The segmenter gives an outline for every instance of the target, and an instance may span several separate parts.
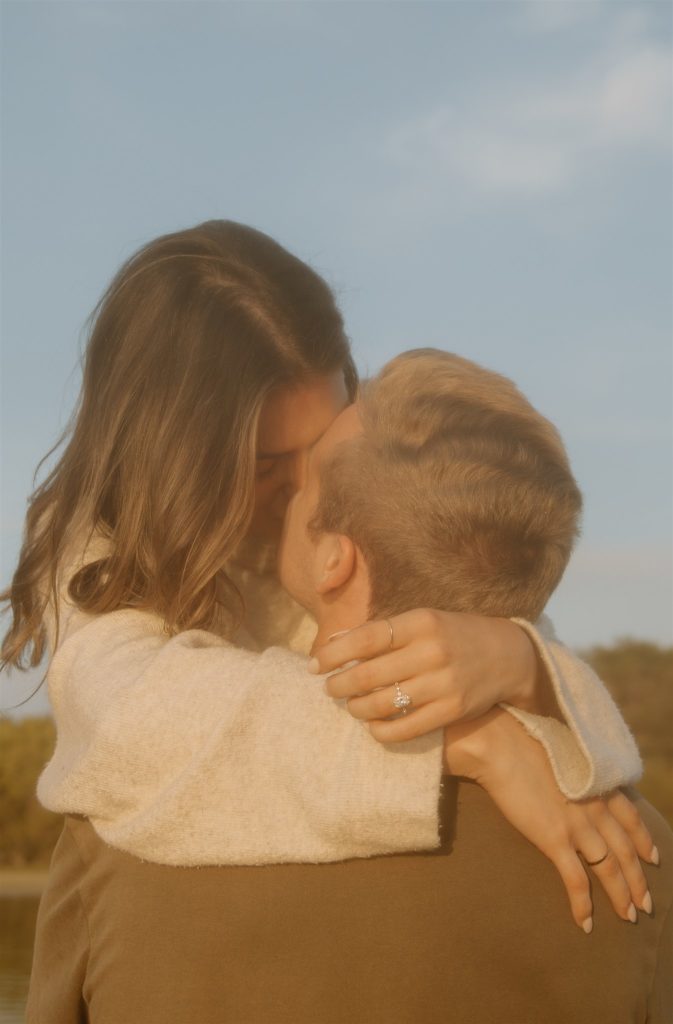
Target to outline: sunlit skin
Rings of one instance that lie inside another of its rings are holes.
[[[508,713],[495,706],[499,698],[493,693],[472,721],[457,721],[454,704],[454,683],[445,661],[433,659],[425,667],[418,646],[414,645],[414,631],[423,632],[412,612],[393,617],[395,648],[390,651],[387,623],[370,623],[370,655],[353,645],[353,638],[367,629],[371,592],[367,561],[350,537],[327,533],[316,536],[308,527],[319,501],[321,467],[339,445],[356,438],[363,430],[357,403],[346,407],[304,454],[298,488],[288,506],[279,554],[279,570],[282,584],[315,618],[319,627],[313,651],[321,651],[333,632],[351,631],[328,646],[343,645],[342,663],[361,658],[361,664],[331,676],[324,685],[328,696],[346,698],[349,714],[365,723],[375,739],[384,742],[410,738],[444,726],[445,765],[451,773],[475,778],[487,789],[503,814],[555,864],[566,886],[575,922],[587,932],[592,928],[592,908],[587,876],[577,851],[592,861],[607,842],[609,849],[622,851],[619,861],[614,853],[594,869],[620,917],[632,921],[636,905],[651,913],[651,901],[638,856],[652,861],[653,842],[641,819],[634,826],[634,808],[621,792],[577,804],[569,803],[558,790],[547,758],[538,742],[527,736]],[[392,680],[401,681],[414,700],[412,714],[391,720]],[[484,680],[473,680],[473,689],[488,693]],[[461,616],[463,625],[480,617]],[[315,668],[326,669],[316,660]]]
[[[342,370],[327,376],[310,378],[291,388],[280,388],[268,396],[262,409],[258,430],[255,490],[255,510],[249,533],[257,539],[269,541],[279,539],[288,502],[300,484],[307,452],[318,441],[334,420],[350,402]]]
[[[328,642],[330,635],[349,629],[368,621],[369,580],[365,564],[359,552],[349,539],[326,535],[316,538],[309,535],[308,524],[316,509],[319,495],[320,468],[324,459],[342,442],[355,438],[363,431],[357,404],[353,404],[340,413],[318,441],[307,453],[302,484],[288,506],[279,557],[279,572],[282,583],[295,599],[311,612],[319,626],[314,645],[314,651]]]

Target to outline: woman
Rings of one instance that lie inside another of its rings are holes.
[[[298,860],[326,861],[437,846],[441,748],[434,733],[446,720],[394,751],[380,746],[353,720],[336,788],[331,750],[316,725],[332,728],[334,710],[300,660],[282,679],[275,679],[273,657],[260,651],[277,642],[306,651],[312,626],[280,589],[273,571],[273,548],[300,458],[354,394],[358,382],[339,312],[325,283],[309,268],[261,233],[230,222],[214,221],[158,239],[133,256],[117,275],[96,310],[85,362],[81,399],[62,458],[31,499],[20,562],[6,598],[14,615],[2,649],[8,664],[38,663],[47,644],[52,656],[48,683],[57,725],[57,750],[39,781],[39,797],[49,809],[86,816],[111,846],[165,864],[254,864]],[[471,718],[502,701],[519,706],[519,717],[546,743],[560,787],[572,798],[592,796],[637,777],[641,766],[632,740],[614,708],[608,728],[595,735],[587,690],[604,705],[606,696],[589,670],[529,626],[525,630],[507,621],[411,613],[395,620],[399,648],[418,675],[432,670],[439,699],[450,689]],[[387,651],[373,623],[326,651],[322,669]],[[591,914],[588,880],[577,886],[576,837],[570,837],[555,863],[573,854],[573,915],[579,925]],[[286,416],[300,389],[341,373],[342,390],[316,395]],[[630,865],[634,847],[625,842],[624,872],[635,899],[645,901],[644,879]],[[631,914],[622,875],[618,886],[603,878],[622,917]],[[393,687],[398,663],[379,659],[379,685]],[[557,709],[556,699],[574,733],[534,714]],[[656,857],[645,833],[633,832],[641,855]],[[365,843],[348,825],[355,819],[368,822]],[[498,681],[473,698],[482,679]],[[589,818],[581,842],[597,834]],[[573,663],[571,677],[556,670]]]

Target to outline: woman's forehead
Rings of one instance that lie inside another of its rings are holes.
[[[319,440],[335,419],[349,403],[349,399],[342,370],[332,375],[314,378],[290,388],[281,388],[271,393],[267,398],[261,411],[258,433],[258,457],[274,457],[309,448]]]
[[[345,407],[331,423],[311,452],[311,468],[315,470],[320,464],[333,450],[338,444],[358,436],[362,433],[363,427],[358,404],[356,402]]]

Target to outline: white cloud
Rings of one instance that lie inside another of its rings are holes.
[[[609,70],[598,86],[593,114],[593,125],[608,140],[627,144],[643,142],[668,145],[671,137],[671,66],[670,53],[662,48],[650,46],[628,57],[617,67]]]
[[[389,139],[389,151],[397,161],[421,172],[447,179],[457,179],[484,191],[544,191],[565,184],[573,170],[568,161],[568,153],[553,136],[539,137],[523,125],[516,109],[503,110],[493,117],[493,125],[483,110],[467,109],[459,112],[447,107],[440,107],[399,128]]]
[[[459,182],[485,193],[546,193],[569,187],[584,173],[630,150],[669,150],[671,145],[671,61],[668,49],[659,43],[641,39],[639,32],[630,35],[626,46],[624,24],[620,24],[614,40],[585,67],[553,83],[532,81],[505,98],[495,89],[461,104],[443,104],[396,128],[386,143],[391,159],[429,179]]]
[[[550,33],[569,29],[594,19],[605,9],[605,4],[589,0],[529,0],[521,4],[519,11],[523,25],[534,32],[545,33]]]

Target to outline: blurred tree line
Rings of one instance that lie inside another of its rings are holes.
[[[624,640],[611,647],[596,647],[582,654],[593,666],[613,694],[636,738],[645,763],[645,775],[638,787],[644,796],[673,824],[673,648],[663,648],[650,643]],[[35,798],[36,779],[53,752],[55,737],[54,724],[50,716],[17,720],[0,719],[0,867],[46,866],[61,829],[61,817],[44,810]]]
[[[51,852],[61,831],[61,817],[42,808],[35,795],[37,778],[54,750],[55,730],[53,719],[46,717],[17,719],[0,719],[0,866],[43,866],[48,864]]]
[[[673,828],[673,648],[663,648],[654,644],[626,639],[610,647],[597,647],[581,652],[581,656],[590,663],[609,689],[634,735],[640,750],[644,766],[644,775],[637,787],[642,794],[667,820]]]

